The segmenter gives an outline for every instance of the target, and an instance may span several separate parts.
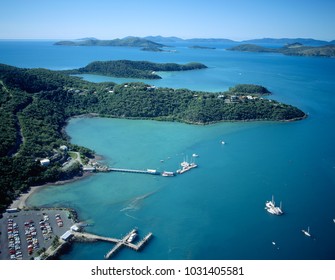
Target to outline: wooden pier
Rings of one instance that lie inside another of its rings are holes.
[[[75,238],[80,239],[86,239],[90,241],[102,241],[116,243],[114,247],[109,251],[108,251],[104,257],[106,259],[108,259],[118,251],[121,247],[125,246],[130,248],[136,251],[140,251],[143,247],[153,235],[151,232],[146,235],[143,239],[136,244],[127,241],[132,234],[136,232],[136,229],[133,229],[121,239],[106,237],[93,234],[84,232],[72,232]]]

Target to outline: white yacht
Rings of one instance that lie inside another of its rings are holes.
[[[270,201],[266,201],[265,205],[265,209],[271,214],[276,215],[282,215],[284,213],[282,209],[282,204],[281,202],[279,207],[275,205],[274,197],[272,195],[272,200]]]
[[[176,173],[180,174],[184,174],[183,173],[188,171],[193,168],[196,168],[197,166],[198,165],[194,162],[188,162],[187,159],[185,160],[180,164],[182,168],[177,170]]]
[[[194,163],[183,162],[182,164],[181,162],[182,169],[178,169],[177,172],[178,174],[182,174],[188,171],[193,168],[195,168],[198,166]]]
[[[128,243],[131,243],[137,236],[137,232],[133,232],[129,237],[127,240]]]
[[[302,231],[306,236],[311,237],[310,230],[309,226],[306,232],[306,230],[302,230]]]

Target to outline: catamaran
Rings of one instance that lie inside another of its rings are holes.
[[[280,205],[279,207],[275,205],[274,196],[272,196],[272,200],[270,201],[266,201],[265,205],[265,209],[270,213],[274,215],[282,215],[284,213],[282,209],[282,204],[280,201]]]

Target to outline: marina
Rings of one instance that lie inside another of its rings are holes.
[[[165,171],[159,171],[155,169],[149,169],[151,168],[143,169],[120,168],[110,167],[108,166],[100,163],[96,161],[90,161],[87,165],[83,166],[83,171],[88,172],[110,172],[133,173],[141,174],[154,175],[160,175],[164,177],[172,177],[176,175],[177,172],[177,174],[181,174],[193,168],[197,167],[197,164],[195,164],[195,158],[199,157],[199,155],[195,153],[193,153],[191,157],[193,159],[189,163],[187,157],[180,164],[182,168],[177,170],[176,172],[163,170]],[[161,163],[164,163],[164,160],[160,160]]]
[[[132,249],[136,251],[140,251],[152,236],[153,234],[150,232],[141,240],[136,244],[132,243],[132,242],[135,238],[137,235],[137,230],[133,229],[121,239],[116,238],[106,237],[89,233],[83,232],[72,232],[74,238],[80,240],[99,241],[103,241],[107,242],[116,243],[114,247],[109,251],[108,251],[104,257],[105,259],[109,259],[110,258],[124,246]]]
[[[182,174],[194,168],[198,167],[198,166],[194,161],[190,162],[187,161],[187,159],[180,163],[182,168],[177,170],[176,172],[169,171],[165,171],[161,172],[154,169],[149,169],[143,170],[137,169],[119,168],[115,168],[107,167],[102,170],[95,169],[95,171],[113,172],[134,173],[142,174],[155,175],[160,175],[164,177],[172,177],[176,175],[176,173],[178,174]],[[195,158],[200,156],[198,155],[193,153],[192,157]]]

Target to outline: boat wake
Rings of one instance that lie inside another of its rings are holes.
[[[151,192],[144,195],[136,197],[130,201],[128,205],[120,210],[120,212],[131,212],[139,210],[144,199],[148,198],[150,196],[156,192]],[[128,215],[129,217],[129,214]]]
[[[137,220],[141,220],[137,218],[136,217],[131,215],[127,213],[125,213],[125,217],[126,216],[133,219],[139,221]]]

